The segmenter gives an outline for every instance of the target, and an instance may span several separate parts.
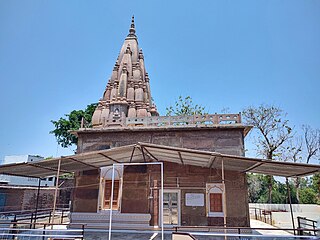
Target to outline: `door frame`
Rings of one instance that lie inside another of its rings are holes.
[[[178,196],[177,200],[178,216],[178,224],[164,224],[163,222],[164,226],[181,226],[181,190],[179,189],[164,189],[163,192],[163,194],[168,193],[177,193],[177,198]],[[159,205],[159,211],[161,208],[160,203]],[[163,221],[163,219],[160,220]],[[161,223],[162,222],[158,223],[161,224]],[[163,205],[163,200],[162,203]]]

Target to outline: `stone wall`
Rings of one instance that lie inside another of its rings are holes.
[[[13,211],[26,210],[35,209],[36,205],[37,193],[37,188],[0,188],[0,193],[4,194],[5,196],[5,205],[3,209],[3,211]],[[54,192],[54,188],[46,188],[40,190],[38,206],[38,209],[51,208],[53,207]]]
[[[112,148],[142,142],[171,146],[202,150],[212,151],[227,154],[244,156],[243,128],[194,128],[158,129],[134,129],[118,130],[82,131],[78,132],[78,153]],[[205,193],[206,189],[206,183],[221,182],[221,170],[204,168],[170,163],[166,163],[164,168],[165,188],[170,189],[179,189],[181,192],[181,225],[223,225],[223,218],[207,218],[205,207],[189,207],[185,206],[185,193]],[[158,203],[152,201],[147,197],[150,192],[150,182],[160,182],[158,170],[155,165],[155,169],[149,166],[147,171],[135,170],[131,167],[125,170],[124,177],[123,192],[121,210],[124,213],[151,213],[150,225],[156,225],[158,221]],[[227,208],[227,222],[228,226],[249,226],[249,214],[247,198],[247,192],[246,177],[244,173],[226,171],[226,182]],[[76,174],[76,186],[73,197],[73,212],[97,212],[99,188],[99,171],[87,171]],[[154,193],[154,199],[157,199],[157,193]],[[150,170],[153,174],[150,179]],[[179,179],[179,185],[177,185],[177,179]]]
[[[97,170],[89,170],[91,171],[86,171],[80,172],[75,175],[75,188],[72,195],[72,204],[71,211],[78,212],[96,212],[97,210],[98,202],[99,188],[99,184],[100,172]]]
[[[215,217],[217,218],[207,217],[206,212],[206,207],[194,207],[186,206],[185,201],[185,197],[186,193],[202,193],[206,195],[206,183],[221,183],[221,169],[211,169],[171,163],[164,163],[164,189],[171,189],[180,190],[181,196],[181,225],[187,225],[191,226],[196,225],[223,225],[223,218]],[[225,171],[226,196],[227,204],[227,226],[249,226],[249,216],[248,201],[246,177],[244,173],[229,171]],[[152,183],[156,179],[160,188],[160,172],[159,167],[153,166],[148,168],[151,172],[151,176],[150,179]],[[151,217],[155,218],[157,213]]]
[[[77,153],[107,149],[127,145],[134,144],[138,142],[152,143],[162,145],[187,148],[201,150],[213,151],[225,154],[238,155],[244,156],[243,128],[198,128],[195,127],[191,128],[182,128],[168,129],[164,128],[160,129],[131,129],[126,131],[119,129],[120,130],[104,131],[98,131],[88,132],[84,131],[78,132],[78,144]]]

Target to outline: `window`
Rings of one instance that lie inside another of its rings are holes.
[[[210,193],[210,212],[223,212],[222,207],[222,193]]]
[[[105,180],[104,198],[103,208],[106,209],[110,209],[110,203],[112,184],[112,180]],[[113,210],[117,210],[119,207],[119,184],[119,180],[114,180],[113,200],[112,207]]]
[[[222,217],[224,216],[223,207],[223,185],[221,184],[207,184],[206,189],[207,187],[207,216],[210,217]]]

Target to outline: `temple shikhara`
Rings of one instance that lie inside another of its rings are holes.
[[[93,128],[98,128],[112,126],[123,126],[126,117],[132,118],[137,117],[144,117],[157,116],[159,115],[152,100],[148,73],[146,71],[142,49],[138,45],[138,41],[135,29],[134,18],[132,18],[131,26],[128,34],[121,48],[120,53],[117,59],[110,78],[104,91],[103,98],[99,100],[99,104],[92,118],[92,124]]]
[[[159,229],[165,227],[171,229],[176,226],[207,226],[250,227],[247,182],[246,173],[251,172],[285,177],[306,176],[320,171],[319,165],[301,164],[245,157],[244,139],[252,127],[242,123],[240,114],[214,114],[183,116],[160,116],[152,97],[151,91],[152,81],[147,72],[147,62],[138,44],[134,19],[133,17],[129,31],[125,39],[108,81],[92,117],[92,123],[88,125],[83,123],[80,129],[72,132],[78,137],[77,154],[35,162],[6,165],[0,167],[0,174],[7,174],[39,178],[70,173],[74,174],[74,187],[71,195],[70,226],[75,228],[81,224],[85,224],[85,228],[104,229]]]

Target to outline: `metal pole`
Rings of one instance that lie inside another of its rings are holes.
[[[224,226],[225,238],[226,236],[226,229],[227,225],[226,214],[227,214],[226,207],[226,196],[225,179],[224,166],[224,162],[222,158],[221,164],[222,178],[223,194],[223,205],[224,221]]]
[[[292,224],[294,231],[294,235],[296,235],[295,226],[293,213],[291,199],[290,187],[289,186],[288,178],[286,178],[287,191],[289,200],[290,211],[291,215]]]
[[[60,170],[61,162],[61,158],[59,158],[58,165],[57,173],[56,178],[55,191],[54,198],[54,202],[52,214],[53,218],[52,222],[54,225],[54,220],[56,208],[57,196],[58,192],[59,180]],[[51,225],[51,229],[53,229],[53,225]]]
[[[37,218],[38,205],[39,201],[39,196],[41,184],[41,178],[39,178],[39,182],[37,192],[37,196],[35,210],[35,215],[34,217],[35,221],[34,221],[36,224]],[[35,224],[34,223],[33,228],[35,228]]]
[[[113,200],[113,196],[114,180],[114,165],[113,163],[112,172],[112,176],[111,191],[110,203],[109,207],[110,205],[109,214],[109,238],[107,239],[111,240],[111,230],[112,216]]]
[[[160,200],[161,204],[160,210],[161,212],[161,233],[162,235],[161,239],[164,240],[164,235],[163,220],[163,195],[164,181],[163,162],[161,162],[161,202]]]

